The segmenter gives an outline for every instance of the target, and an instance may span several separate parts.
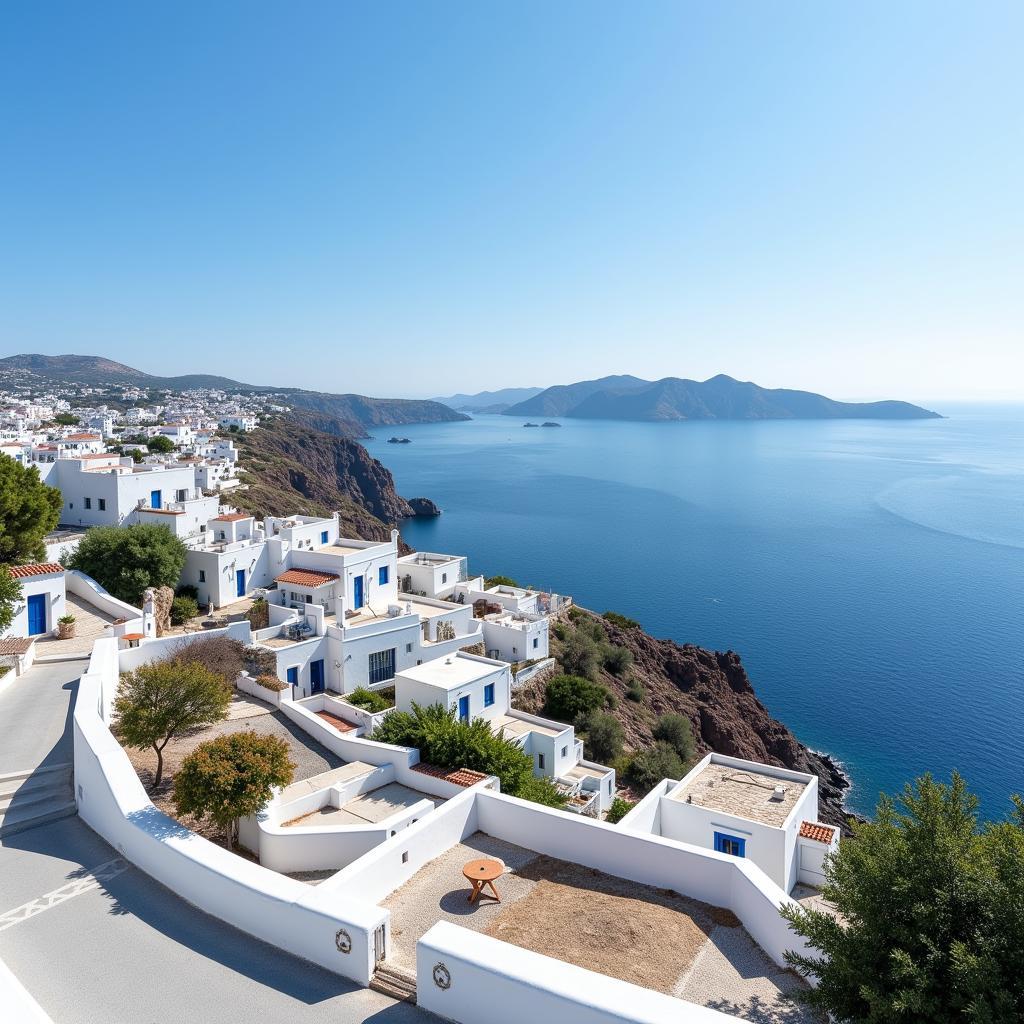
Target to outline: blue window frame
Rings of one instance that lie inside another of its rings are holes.
[[[470,699],[468,695],[466,695],[459,698],[458,705],[458,715],[459,721],[468,723],[470,720]]]
[[[392,648],[384,651],[370,653],[368,660],[368,679],[370,684],[380,683],[394,678],[395,672],[395,661],[396,649]]]
[[[714,851],[740,857],[745,857],[745,839],[716,831],[714,834]]]
[[[495,702],[495,696],[494,692],[495,688],[493,683],[485,684],[484,691],[484,707],[491,707]]]
[[[383,566],[379,568],[378,577],[378,582],[381,586],[389,584],[389,566]]]
[[[320,537],[320,543],[325,546],[328,542],[329,535],[328,531],[322,531]]]

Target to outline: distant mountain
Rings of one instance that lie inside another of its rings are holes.
[[[615,375],[568,385],[560,385],[547,388],[531,398],[513,405],[505,411],[505,415],[526,416],[566,416],[584,400],[597,393],[625,392],[649,386],[652,382],[628,375]]]
[[[514,404],[528,400],[545,390],[539,387],[525,387],[523,388],[507,388],[494,391],[485,391],[474,394],[458,394],[433,400],[457,410],[469,412],[501,412]]]
[[[296,417],[302,419],[302,410],[310,410],[309,425],[339,436],[366,437],[366,426],[464,420],[468,417],[436,402],[414,400],[375,398],[349,394],[339,395],[266,385],[251,385],[218,375],[195,374],[167,377],[155,376],[118,362],[98,356],[21,354],[0,358],[0,387],[27,386],[132,386],[144,389],[179,391],[206,388],[238,393],[269,393],[282,395],[283,402],[296,408]]]
[[[632,377],[608,378],[549,389],[529,400],[509,408],[505,414],[517,416],[544,414],[580,418],[644,421],[668,421],[698,419],[823,419],[850,418],[895,419],[940,418],[938,413],[901,401],[854,403],[839,402],[814,393],[785,389],[768,389],[721,374],[702,382],[670,377],[649,383]],[[626,381],[626,386],[615,382]]]

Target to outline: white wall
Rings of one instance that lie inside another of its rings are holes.
[[[66,590],[102,612],[115,618],[125,618],[131,623],[138,619],[140,625],[137,631],[141,631],[141,623],[142,611],[112,596],[90,576],[78,570],[67,570],[65,574]]]
[[[450,686],[437,684],[406,674],[398,673],[395,680],[396,706],[399,710],[409,711],[413,702],[424,707],[439,703],[446,707],[457,706],[463,696],[469,696],[469,713],[471,719],[479,717],[489,721],[507,713],[511,702],[511,674],[507,665],[490,662],[490,667],[486,660],[477,659],[482,673],[476,678],[463,684]],[[494,704],[485,707],[484,699],[485,686],[494,683]],[[462,666],[467,656],[456,655],[456,661]]]
[[[57,620],[66,613],[66,591],[65,572],[50,575],[24,577],[19,580],[22,592],[21,597],[15,605],[10,631],[11,635],[26,638],[29,634],[28,602],[30,597],[40,595],[45,597],[46,618],[45,629],[41,635],[45,635],[54,631],[57,627]]]
[[[542,955],[441,920],[417,942],[417,1005],[439,1016],[466,1024],[509,1024],[561,1022],[565,1024],[723,1024],[736,1021],[734,1017]],[[442,964],[451,980],[446,990],[434,983],[434,969]]]

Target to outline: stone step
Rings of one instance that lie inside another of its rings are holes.
[[[74,815],[77,811],[77,804],[73,800],[60,804],[49,804],[42,807],[27,807],[23,809],[16,807],[4,814],[0,814],[0,838]]]
[[[57,792],[63,792],[71,789],[73,773],[70,767],[61,771],[32,774],[25,778],[14,778],[0,779],[0,800],[18,793],[25,794],[46,790]]]
[[[69,762],[62,763],[10,772],[0,773],[0,784],[12,781],[40,778],[59,773],[66,773],[70,776],[73,771],[73,763]]]
[[[415,1003],[417,996],[415,975],[400,968],[382,963],[377,965],[375,972],[370,981],[370,988],[397,1000]]]
[[[0,794],[0,814],[5,814],[13,807],[20,809],[32,806],[64,804],[73,794],[69,785],[62,785],[53,787],[40,787],[29,789],[23,788],[13,793],[5,794]]]

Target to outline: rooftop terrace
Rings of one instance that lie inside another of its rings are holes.
[[[675,799],[774,827],[781,827],[806,789],[806,783],[800,781],[750,769],[711,761],[687,783],[671,795]],[[774,799],[774,791],[780,785],[784,791],[781,799]]]

